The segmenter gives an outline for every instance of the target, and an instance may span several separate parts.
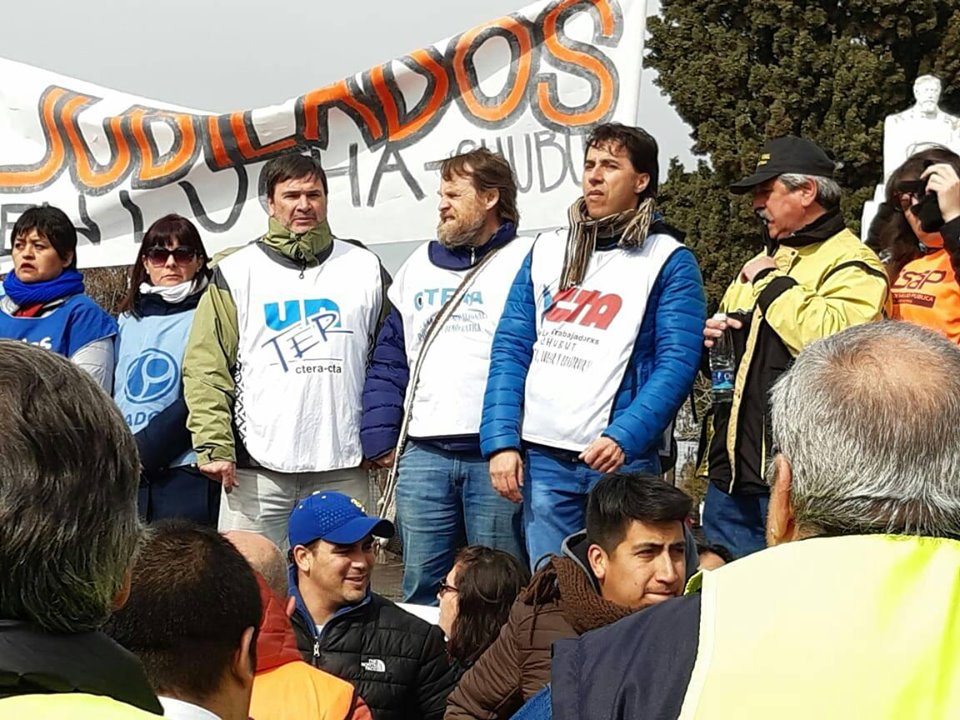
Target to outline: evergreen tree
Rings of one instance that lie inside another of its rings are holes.
[[[753,171],[763,141],[786,134],[801,135],[816,142],[842,164],[837,177],[844,190],[843,206],[848,226],[857,233],[863,204],[882,180],[883,117],[913,105],[912,83],[919,74],[934,73],[944,82],[942,104],[949,112],[960,105],[960,0],[662,0],[662,17],[650,19],[647,65],[659,73],[657,84],[669,95],[680,116],[693,127],[694,152],[710,157],[691,173],[674,161],[662,189],[662,200],[670,221],[688,232],[688,244],[700,259],[712,308],[744,262],[762,247],[759,223],[752,217],[748,200],[729,193],[728,184]]]

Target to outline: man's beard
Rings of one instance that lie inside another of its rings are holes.
[[[464,247],[475,247],[481,245],[484,240],[481,236],[481,232],[485,223],[484,214],[478,213],[476,215],[451,223],[442,222],[438,224],[437,233],[439,242],[445,247],[449,249]]]

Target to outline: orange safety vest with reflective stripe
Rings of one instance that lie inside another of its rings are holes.
[[[908,263],[901,271],[892,286],[893,302],[893,316],[931,329],[943,335],[955,343],[960,343],[960,288],[947,251],[941,248]]]
[[[731,718],[788,720],[868,718],[872,720],[941,719],[960,717],[960,541],[945,539],[876,535],[808,539],[774,547],[700,576],[702,588],[699,642],[696,659],[679,720]]]

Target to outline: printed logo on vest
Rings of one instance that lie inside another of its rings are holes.
[[[124,391],[127,398],[134,404],[146,404],[163,397],[172,391],[180,383],[180,372],[176,360],[168,353],[156,348],[149,348],[131,363],[126,374]]]
[[[417,311],[426,307],[443,306],[455,293],[457,288],[425,288],[414,295],[414,305]],[[464,305],[484,305],[482,291],[468,291],[464,296],[461,302]]]
[[[597,290],[589,290],[574,287],[560,292],[554,300],[548,291],[545,291],[545,310],[543,318],[544,322],[567,323],[575,323],[584,327],[593,327],[603,330],[608,328],[619,312],[622,306],[622,297],[614,293],[604,294]]]
[[[273,346],[284,373],[293,370],[299,374],[309,374],[324,373],[339,374],[343,372],[343,358],[330,357],[328,345],[332,335],[353,334],[353,330],[343,328],[339,305],[333,300],[326,298],[309,299],[264,303],[264,320],[266,328],[275,332],[261,347]]]
[[[943,281],[946,277],[946,272],[939,270],[928,270],[923,272],[905,271],[900,273],[893,285],[894,289],[918,290],[929,284],[937,284]]]
[[[27,344],[31,345],[48,350],[52,350],[52,340],[51,336],[47,336],[37,341],[31,341],[25,338],[22,338],[21,341]]]

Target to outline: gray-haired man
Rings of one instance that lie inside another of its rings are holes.
[[[773,437],[778,448],[768,523],[768,549],[701,576],[702,591],[662,604],[575,640],[556,643],[552,671],[554,720],[616,720],[622,718],[860,718],[953,718],[960,700],[960,662],[954,649],[960,641],[956,604],[960,583],[960,356],[955,344],[904,321],[863,324],[808,346],[772,391]]]
[[[768,406],[769,389],[806,345],[851,326],[881,318],[888,301],[888,281],[879,257],[847,229],[840,208],[840,189],[834,177],[834,162],[810,140],[788,135],[765,143],[754,173],[730,187],[735,194],[752,193],[752,205],[768,238],[767,251],[748,261],[726,291],[719,308],[727,320],[709,319],[703,332],[708,349],[728,326],[732,332],[738,362],[732,403],[715,406],[712,421],[712,439],[707,456],[709,483],[702,525],[709,542],[726,547],[737,557],[764,548],[764,527],[769,491],[764,478],[772,453]]]

